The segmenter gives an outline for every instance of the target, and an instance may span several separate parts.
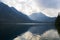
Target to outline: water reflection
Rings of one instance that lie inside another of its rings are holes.
[[[56,30],[56,29],[54,25],[47,24],[49,25],[42,24],[44,25],[38,26],[40,25],[34,26],[33,26],[28,30],[35,34],[36,32],[36,34],[40,34],[40,35],[44,33],[45,31],[52,30],[50,29]]]
[[[10,24],[5,24],[1,25],[0,23],[1,27],[0,25],[0,39],[5,40],[11,40],[19,35],[20,35],[25,32],[30,28],[28,25],[22,25]]]
[[[28,25],[30,26],[27,26],[31,28],[25,33],[20,36],[19,36],[13,40],[17,40],[17,39],[21,40],[25,39],[23,40],[59,40],[59,36],[57,31],[55,27],[55,25],[49,25],[51,24],[46,25],[45,24],[41,25]]]

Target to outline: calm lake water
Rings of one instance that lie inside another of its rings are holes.
[[[60,39],[57,31],[55,27],[54,23],[26,23],[26,24],[22,23],[22,24],[20,24],[18,23],[17,25],[23,26],[24,25],[26,28],[29,27],[29,29],[27,30],[27,33],[28,31],[31,32],[33,35],[36,34],[36,35],[40,35],[41,36],[41,39],[40,40],[59,40]],[[24,39],[26,40],[30,38]],[[20,38],[21,40],[24,40]],[[26,35],[27,37],[28,35]],[[33,40],[33,39],[30,39]],[[23,34],[23,35],[25,35]],[[23,25],[22,24],[23,24]],[[23,29],[24,30],[24,29]],[[37,40],[37,39],[36,39]]]
[[[1,31],[1,34],[0,34],[1,39],[3,39],[4,40],[5,39],[6,40],[10,39],[10,38],[13,39],[15,35],[16,36],[17,35],[17,36],[20,36],[23,33],[27,32],[28,31],[31,32],[33,35],[36,34],[36,35],[40,35],[42,38],[40,40],[59,40],[59,36],[56,30],[54,23],[16,23],[15,25],[13,22],[11,25],[10,23],[7,24],[8,23],[4,24],[1,26],[0,31]],[[44,37],[47,36],[47,38]],[[50,30],[52,30],[51,32]],[[48,34],[48,35],[45,35]],[[45,33],[47,33],[45,34]],[[50,32],[49,31],[50,31]],[[24,35],[24,34],[23,35]],[[27,36],[28,36],[28,35]],[[28,39],[28,38],[27,39]],[[22,40],[22,39],[21,40]]]

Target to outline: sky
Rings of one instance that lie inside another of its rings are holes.
[[[52,16],[57,16],[58,12],[60,12],[60,0],[36,0],[36,1],[38,5],[44,13],[48,14]]]
[[[48,16],[52,17],[56,17],[58,14],[59,11],[60,13],[60,0],[0,0],[1,1],[10,6],[10,7],[14,7],[19,11],[20,11],[29,16],[30,15],[33,13],[36,13],[41,12],[47,15]]]

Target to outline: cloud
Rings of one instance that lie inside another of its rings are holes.
[[[42,13],[46,14],[51,17],[57,17],[58,15],[59,10],[60,12],[60,0],[35,0],[35,1]]]
[[[21,0],[23,1],[19,0],[0,0],[3,2],[6,4],[8,4],[11,8],[11,6],[14,7],[19,11],[20,11],[29,16],[30,15],[33,13],[37,12],[41,12],[48,15],[48,16],[53,17],[57,16],[59,11],[60,11],[60,9],[57,8],[60,8],[60,4],[59,6],[60,2],[59,0]]]
[[[40,5],[47,8],[60,8],[60,0],[39,0],[37,1],[39,4]]]
[[[0,0],[3,2],[11,7],[11,6],[16,8],[17,10],[22,12],[27,15],[29,15],[33,13],[34,12],[38,12],[39,10],[39,9],[34,2],[34,0]]]

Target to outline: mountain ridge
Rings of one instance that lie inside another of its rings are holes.
[[[47,16],[44,14],[40,12],[38,13],[33,13],[30,15],[30,19],[41,22],[51,22],[55,22],[56,17],[52,17],[52,18]],[[50,21],[48,21],[48,20],[49,20]]]
[[[11,9],[9,6],[2,3],[0,3],[0,20],[3,24],[3,20],[6,24],[6,22],[9,23],[19,23],[24,22],[22,23],[26,22],[30,22],[32,21],[28,18],[29,17],[21,12],[19,12],[14,8],[12,7]],[[12,11],[12,9],[13,9],[13,10]],[[16,11],[13,11],[14,10]]]

